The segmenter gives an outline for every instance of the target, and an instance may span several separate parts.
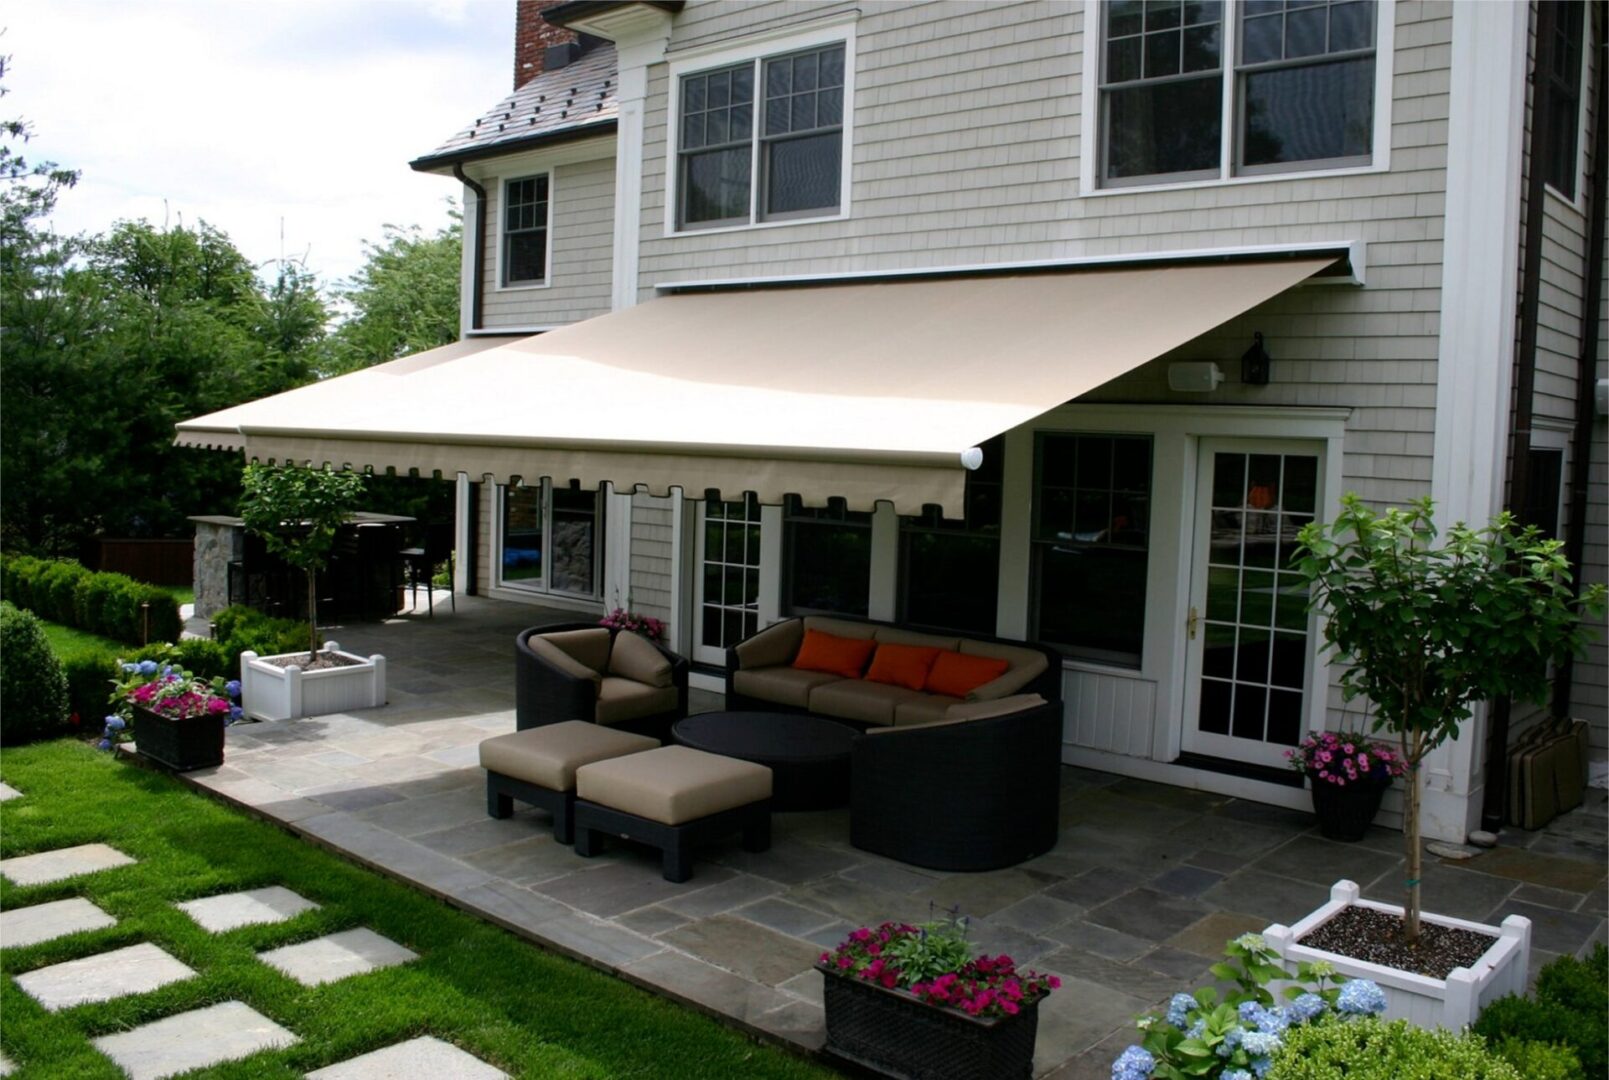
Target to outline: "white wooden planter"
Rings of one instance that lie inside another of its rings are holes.
[[[250,650],[241,653],[242,707],[247,716],[261,720],[278,720],[338,713],[386,704],[385,657],[378,654],[366,658],[341,651],[336,642],[327,642],[323,651],[335,653],[354,662],[347,666],[305,672],[299,664],[281,667],[268,660],[305,654],[283,654],[279,657],[262,658]]]
[[[1443,1027],[1455,1032],[1474,1022],[1489,1003],[1508,994],[1523,994],[1527,985],[1531,928],[1530,919],[1511,914],[1497,927],[1421,912],[1421,921],[1447,927],[1467,929],[1494,936],[1498,939],[1472,966],[1455,968],[1443,981],[1297,944],[1299,940],[1347,906],[1357,906],[1402,915],[1403,907],[1361,899],[1358,884],[1343,879],[1332,886],[1331,900],[1290,928],[1276,923],[1262,935],[1293,974],[1301,961],[1327,961],[1343,976],[1373,980],[1384,991],[1387,1003],[1385,1019],[1403,1018],[1423,1028]]]

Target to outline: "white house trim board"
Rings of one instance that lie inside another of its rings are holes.
[[[467,240],[461,244],[460,273],[460,338],[481,332],[473,326],[474,310],[474,293],[477,286],[475,271],[474,245],[466,239],[479,235],[483,227],[480,202],[468,185],[462,185],[461,204],[463,208],[462,236]]]

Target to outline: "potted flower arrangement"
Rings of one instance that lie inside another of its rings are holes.
[[[617,606],[599,620],[599,625],[615,630],[630,631],[659,644],[664,641],[667,628],[663,620],[629,611],[623,607]]]
[[[1286,755],[1293,767],[1304,774],[1310,782],[1314,807],[1323,837],[1334,840],[1355,843],[1363,838],[1394,778],[1404,775],[1406,768],[1398,754],[1387,744],[1367,739],[1355,733],[1326,731],[1311,734]]]
[[[889,922],[853,931],[834,951],[823,953],[816,966],[823,976],[828,1051],[887,1076],[906,1078],[977,1077],[1029,1077],[1032,1073],[1038,1003],[1061,983],[1055,976],[1018,970],[1009,956],[972,956],[966,941],[966,919],[952,917],[918,926]]]
[[[101,747],[107,750],[133,733],[139,754],[179,772],[219,765],[224,759],[224,727],[241,717],[239,682],[218,677],[205,681],[174,665],[148,660],[120,663],[121,677],[111,698],[115,711],[107,717]]]
[[[1344,973],[1375,980],[1387,994],[1387,1017],[1457,1029],[1474,1021],[1487,1002],[1526,986],[1530,921],[1511,915],[1498,927],[1421,913],[1420,770],[1429,753],[1456,734],[1480,702],[1509,696],[1539,701],[1547,695],[1547,666],[1581,652],[1586,635],[1581,616],[1603,609],[1604,586],[1594,585],[1576,595],[1561,542],[1543,539],[1536,528],[1521,528],[1507,512],[1480,531],[1455,523],[1438,547],[1430,498],[1377,515],[1348,493],[1333,524],[1312,523],[1301,531],[1298,568],[1312,587],[1312,606],[1324,614],[1324,637],[1343,667],[1340,682],[1346,699],[1365,698],[1374,709],[1373,728],[1394,733],[1404,777],[1405,902],[1401,907],[1362,900],[1354,882],[1340,881],[1332,888],[1331,901],[1290,927],[1274,925],[1264,935],[1287,964],[1322,960]]]

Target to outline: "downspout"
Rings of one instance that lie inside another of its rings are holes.
[[[1510,448],[1508,458],[1506,507],[1522,512],[1528,503],[1530,479],[1530,457],[1544,227],[1546,218],[1544,170],[1551,142],[1545,116],[1553,88],[1545,74],[1553,69],[1555,7],[1545,2],[1537,5],[1536,55],[1530,69],[1531,99],[1525,213],[1525,243],[1521,267],[1518,347],[1514,362],[1513,399]],[[1494,832],[1501,828],[1505,814],[1508,741],[1513,702],[1507,697],[1494,701],[1488,715],[1486,771],[1482,816],[1483,829]]]
[[[469,328],[473,332],[481,329],[483,321],[483,305],[486,228],[484,218],[487,196],[484,187],[464,173],[461,163],[454,163],[451,174],[475,194],[475,210],[474,214],[475,232],[473,254],[473,276],[471,284],[471,307]]]
[[[1609,106],[1609,73],[1605,67],[1609,54],[1601,28],[1594,72],[1596,76],[1592,169],[1586,181],[1590,215],[1581,339],[1577,378],[1576,418],[1573,435],[1568,516],[1569,529],[1563,551],[1575,574],[1574,589],[1578,597],[1583,585],[1580,571],[1584,554],[1594,406],[1594,392],[1604,278],[1603,272],[1606,216],[1604,174],[1609,162],[1609,119],[1604,112]],[[1556,717],[1569,716],[1576,660],[1573,656],[1558,667],[1551,710]]]

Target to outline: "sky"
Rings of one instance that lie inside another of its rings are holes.
[[[446,201],[462,191],[451,178],[413,172],[406,163],[434,148],[510,91],[515,0],[10,0],[0,12],[0,54],[9,55],[0,117],[29,120],[35,130],[25,155],[83,171],[78,187],[64,193],[50,222],[59,233],[100,232],[121,218],[194,225],[200,218],[225,231],[248,258],[261,266],[284,256],[304,261],[328,285],[353,274],[363,262],[363,242],[382,240],[384,224],[418,224],[431,231],[446,223]]]

